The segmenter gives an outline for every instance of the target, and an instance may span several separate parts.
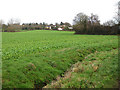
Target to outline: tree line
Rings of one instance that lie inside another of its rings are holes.
[[[4,24],[2,20],[1,19],[1,23],[0,23],[2,26],[2,31],[5,32],[16,32],[22,30],[58,30],[58,28],[62,28],[62,30],[72,30],[70,29],[68,28],[73,26],[71,24],[67,22],[63,23],[64,22],[56,23],[54,24],[56,25],[52,24],[48,24],[44,22],[42,23],[24,23],[21,25],[20,26],[20,21],[18,20],[10,19],[8,22],[8,24]]]
[[[0,22],[0,26],[2,26],[2,31],[5,32],[14,32],[22,30],[59,30],[60,27],[63,30],[71,31],[71,30],[75,31],[75,34],[83,34],[100,35],[115,35],[120,34],[120,22],[119,17],[120,19],[120,14],[116,15],[116,17],[114,17],[114,19],[108,21],[102,24],[100,23],[99,16],[95,14],[91,13],[91,15],[89,16],[83,13],[78,13],[73,20],[73,25],[71,25],[71,24],[67,22],[63,23],[63,22],[52,24],[48,24],[44,22],[42,23],[22,23],[24,24],[20,25],[20,20],[18,19],[10,19],[8,22],[8,24],[4,24],[4,23],[1,19]],[[70,28],[71,27],[73,28]]]
[[[69,28],[67,28],[73,26],[69,23],[67,22],[63,23],[62,21],[59,25],[59,23],[55,23],[55,25],[53,24],[48,24],[44,22],[42,23],[37,24],[39,23],[23,23],[22,26],[22,30],[58,30],[58,28],[62,28],[64,30],[69,30]]]
[[[114,35],[118,34],[120,23],[116,20],[117,21],[113,20],[110,20],[106,22],[101,25],[100,22],[98,15],[96,15],[92,13],[91,16],[89,16],[83,13],[78,13],[75,17],[73,21],[74,22],[73,29],[74,31],[75,29],[75,34],[84,34],[99,35]]]

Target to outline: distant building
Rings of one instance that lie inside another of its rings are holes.
[[[59,27],[58,30],[63,30],[63,29]]]
[[[74,28],[72,27],[68,27],[68,29],[72,30]]]

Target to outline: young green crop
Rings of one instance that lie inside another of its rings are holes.
[[[51,82],[58,75],[62,75],[70,66],[78,61],[82,61],[87,54],[93,53],[96,51],[109,51],[113,49],[117,49],[118,47],[118,38],[117,36],[95,35],[74,35],[74,32],[60,31],[55,31],[39,30],[35,30],[37,31],[19,32],[3,32],[2,35],[2,49],[3,77],[3,88],[29,88],[42,87],[47,84]]]

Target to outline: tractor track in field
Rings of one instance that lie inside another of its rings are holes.
[[[97,53],[104,53],[105,51],[100,51],[100,52],[95,51],[94,53],[89,54],[84,58],[84,60],[81,62],[79,61],[77,63],[74,64],[69,69],[67,69],[67,71],[64,73],[63,77],[60,76],[60,75],[56,77],[56,80],[54,80],[50,83],[50,85],[55,86],[56,85],[57,86],[58,83],[62,87],[61,80],[70,79],[72,77],[72,74],[73,72],[76,72],[76,73],[79,71],[81,72],[81,73],[84,72],[85,69],[84,69],[84,67],[82,66],[82,64],[88,65],[88,64],[91,64],[92,67],[95,73],[99,69],[99,64],[98,65],[94,65],[95,62],[97,62],[97,60],[94,60],[87,63],[81,63],[86,60],[91,54],[95,54],[96,55]],[[51,88],[48,86],[48,84],[45,85],[44,87],[42,87],[44,89],[44,88]],[[120,85],[120,81],[119,81],[119,85]],[[96,87],[93,85],[94,88]],[[112,49],[115,50],[115,49]],[[81,70],[81,71],[80,71]],[[57,87],[56,88],[57,88]]]

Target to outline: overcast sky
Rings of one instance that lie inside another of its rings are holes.
[[[90,15],[91,13],[96,14],[98,15],[101,22],[102,23],[113,18],[115,16],[115,12],[117,12],[117,5],[116,5],[119,0],[0,0],[0,19],[1,19],[6,23],[7,23],[9,19],[14,18],[20,19],[21,21],[21,23],[27,23],[32,22],[30,23],[36,22],[40,23],[41,22],[45,22],[49,24],[52,23],[54,24],[56,22],[60,23],[61,21],[64,22],[68,22],[72,24],[73,22],[73,20],[76,15],[77,14],[81,12],[86,13],[84,14]]]

